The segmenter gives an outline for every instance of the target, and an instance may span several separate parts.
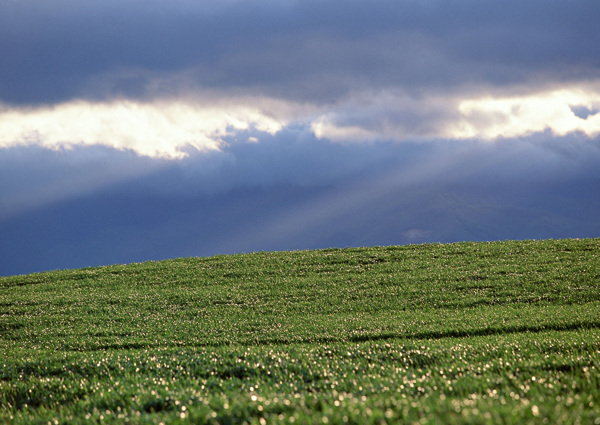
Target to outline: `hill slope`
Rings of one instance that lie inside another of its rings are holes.
[[[599,418],[600,394],[600,239],[444,244],[264,253],[186,259],[73,270],[0,278],[0,416],[14,423],[83,422],[91,418],[98,421],[153,423],[179,421],[200,423],[283,422],[377,422],[418,421],[436,423],[462,422],[466,415],[476,422],[524,423],[545,414],[553,423],[583,417],[592,421]]]

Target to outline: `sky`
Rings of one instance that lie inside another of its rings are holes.
[[[0,276],[87,266],[258,251],[439,242],[600,237],[600,3],[596,0],[500,0],[201,0],[145,1],[0,0]]]

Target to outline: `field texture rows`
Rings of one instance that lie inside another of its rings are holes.
[[[442,244],[248,254],[121,265],[0,278],[0,422],[20,424],[99,423],[336,423],[434,423],[567,423],[600,424],[600,239]]]

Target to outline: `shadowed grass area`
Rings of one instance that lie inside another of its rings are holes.
[[[265,253],[184,259],[53,272],[0,278],[0,418],[10,423],[84,423],[91,422],[176,423],[518,423],[565,422],[600,423],[600,239],[441,244]]]

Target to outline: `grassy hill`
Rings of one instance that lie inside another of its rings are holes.
[[[600,239],[477,243],[462,243],[264,253],[184,259],[53,272],[0,278],[0,423],[28,423],[315,423],[600,423]]]

